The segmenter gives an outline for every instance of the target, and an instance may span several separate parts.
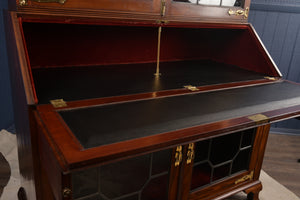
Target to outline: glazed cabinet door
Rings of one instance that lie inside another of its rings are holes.
[[[166,16],[169,20],[174,21],[185,19],[187,21],[201,21],[222,22],[232,22],[236,21],[241,22],[246,22],[248,17],[250,4],[250,0],[166,0]]]
[[[191,199],[213,199],[251,182],[258,179],[261,167],[262,160],[265,144],[262,138],[266,138],[268,133],[268,128],[264,127],[259,127],[233,133],[204,140],[189,144],[185,147],[186,157],[182,164],[183,169],[182,171],[180,183],[180,199],[184,200]]]
[[[79,200],[164,200],[171,199],[175,200],[176,194],[177,181],[179,165],[170,163],[178,161],[180,155],[176,155],[176,148],[174,149],[168,149],[126,159],[102,165],[98,167],[87,169],[72,173],[71,178],[73,195],[73,199]]]

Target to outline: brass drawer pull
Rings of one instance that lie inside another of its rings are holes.
[[[175,156],[175,167],[179,166],[182,160],[182,146],[177,146]]]
[[[194,143],[190,143],[192,144],[189,144],[187,154],[187,164],[188,164],[192,163],[192,159],[193,160],[195,156],[194,147]]]

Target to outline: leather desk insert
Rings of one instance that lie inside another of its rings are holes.
[[[71,110],[59,111],[60,115],[72,131],[84,148],[90,148],[99,146],[152,135],[186,128],[244,116],[248,116],[273,110],[285,108],[300,104],[300,87],[286,82],[279,82],[279,83],[225,90],[213,92],[207,92],[148,100],[114,104],[112,105],[95,106],[88,108],[83,108]]]

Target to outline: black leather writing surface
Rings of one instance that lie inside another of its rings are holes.
[[[157,80],[154,75],[156,68],[156,63],[124,65],[100,66],[71,67],[55,68],[33,69],[33,75],[39,104],[48,104],[50,100],[57,99],[63,99],[67,101],[106,97],[150,92],[175,89],[180,89],[187,85],[201,86],[214,84],[218,84],[250,80],[263,79],[263,75],[248,71],[234,66],[208,61],[182,61],[178,62],[171,62],[161,63],[160,69],[161,75]]]
[[[89,148],[152,135],[165,132],[173,131],[194,126],[240,117],[287,107],[295,105],[300,105],[300,86],[285,82],[282,82],[265,85],[255,86],[211,92],[190,94],[186,95],[169,97],[116,104],[112,105],[100,106],[72,110],[68,110],[59,112],[63,119],[83,146],[85,148]]]

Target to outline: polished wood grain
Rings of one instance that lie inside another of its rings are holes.
[[[179,166],[175,166],[175,163],[176,147],[173,148],[171,163],[170,164],[170,174],[171,174],[169,178],[169,187],[168,200],[177,200],[178,198],[179,182],[179,176],[181,167]]]
[[[40,194],[42,199],[50,200],[54,198],[57,200],[68,200],[71,196],[63,197],[63,188],[67,188],[71,189],[70,175],[63,175],[63,170],[58,162],[62,162],[60,157],[58,153],[53,149],[54,147],[49,146],[48,140],[50,139],[47,134],[45,134],[46,131],[36,112],[34,112],[35,117],[36,115],[36,120],[38,135],[36,136],[38,141],[39,158],[40,164],[40,173],[44,173],[41,178],[42,178],[41,184],[44,192]]]
[[[34,200],[35,196],[34,179],[35,181],[34,167],[35,167],[34,163],[32,142],[30,125],[32,118],[30,118],[30,113],[32,108],[27,105],[34,104],[34,97],[27,68],[26,55],[24,49],[20,28],[19,23],[16,12],[5,13],[6,31],[10,70],[11,70],[11,76],[14,112],[14,119],[16,130],[18,145],[18,151],[20,171],[22,179],[21,180],[21,185],[25,190],[28,195],[28,198]]]
[[[113,11],[129,13],[155,14],[156,16],[160,16],[160,0],[153,0],[149,1],[145,0],[140,1],[130,0],[126,0],[121,3],[116,0],[112,1],[104,0],[105,1],[89,0],[83,1],[79,0],[75,0],[67,1],[63,4],[55,3],[41,3],[28,0],[28,5],[24,6],[18,6],[18,10],[30,9],[32,13],[36,9],[53,10],[58,9],[62,9],[66,12],[72,9],[75,10],[90,10],[95,12],[103,10],[109,11]],[[19,5],[19,3],[16,4]]]
[[[262,164],[265,150],[266,144],[267,141],[270,128],[270,124],[264,126],[258,127],[257,132],[257,136],[260,137],[259,146],[257,149],[258,151],[257,155],[257,159],[255,163],[255,169],[253,177],[254,180],[258,180],[259,178]]]
[[[181,183],[181,187],[179,187],[178,193],[179,199],[188,199],[189,197],[191,182],[193,169],[194,159],[192,159],[192,162],[188,164],[187,161],[188,157],[187,159],[188,148],[189,144],[188,144],[183,147],[183,160],[181,166],[181,171],[179,181],[180,185]],[[193,151],[195,148],[195,146],[193,146]]]
[[[267,144],[266,151],[262,168],[271,176],[280,183],[282,184],[294,193],[300,198],[300,186],[299,182],[300,178],[300,164],[298,161],[300,158],[300,135],[288,135],[274,134],[270,133]]]
[[[167,0],[166,3],[166,13],[165,20],[174,21],[197,21],[224,22],[228,22],[243,23],[247,22],[247,18],[246,18],[242,16],[232,16],[228,15],[229,7],[208,6],[204,6],[198,5],[182,2],[178,2],[171,0]],[[250,6],[250,0],[245,0],[245,4],[243,9],[249,8]],[[240,9],[242,8],[233,8],[235,10]],[[188,15],[185,13],[189,13]]]
[[[120,4],[119,2],[104,1],[86,0],[88,1],[72,0],[66,1],[64,5],[57,3],[40,3],[29,0],[28,5],[24,6],[18,6],[18,11],[25,13],[36,13],[45,14],[45,13],[58,15],[73,14],[80,13],[84,15],[103,17],[104,16],[111,16],[122,18],[131,18],[134,16],[138,19],[156,18],[157,20],[172,21],[199,21],[203,22],[207,21],[211,22],[234,23],[246,23],[248,19],[240,15],[229,15],[228,12],[230,7],[207,6],[195,5],[181,2],[177,2],[170,0],[166,0],[166,11],[165,15],[161,16],[161,0],[145,1],[126,0]],[[243,8],[231,8],[235,10],[240,9],[245,9],[250,7],[250,0],[246,0]],[[17,5],[19,5],[19,1],[17,1]]]

